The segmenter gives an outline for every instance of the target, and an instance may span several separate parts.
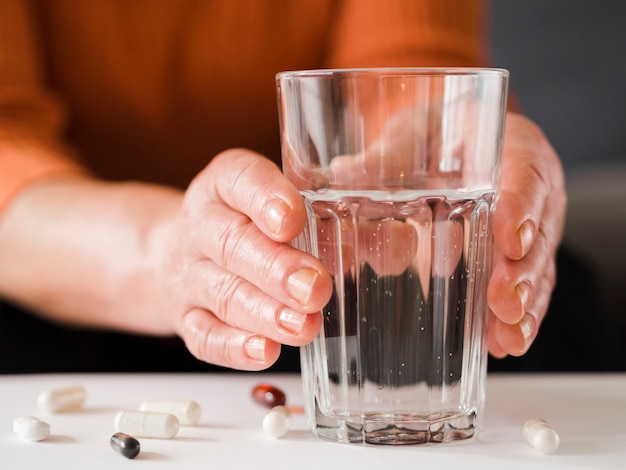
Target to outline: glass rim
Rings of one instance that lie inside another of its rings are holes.
[[[360,76],[370,76],[415,77],[424,76],[422,77],[471,76],[491,76],[508,77],[510,74],[507,69],[495,67],[373,67],[369,68],[366,67],[362,68],[330,68],[294,70],[278,72],[275,76],[277,81],[284,79],[311,78],[326,78],[351,76],[355,77]]]

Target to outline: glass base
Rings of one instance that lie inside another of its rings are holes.
[[[475,435],[477,427],[476,414],[451,413],[435,418],[425,417],[421,415],[383,416],[368,416],[364,418],[350,417],[331,417],[323,415],[316,406],[313,432],[317,437],[334,442],[382,445],[419,445],[454,442],[469,439]]]

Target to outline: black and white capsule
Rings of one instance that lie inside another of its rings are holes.
[[[138,440],[133,437],[121,432],[117,432],[111,436],[110,441],[110,445],[112,449],[121,455],[129,459],[133,459],[139,454],[140,450],[140,444]]]

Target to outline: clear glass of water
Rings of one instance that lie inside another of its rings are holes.
[[[300,350],[307,418],[314,433],[323,439],[347,443],[388,444],[418,444],[456,441],[471,438],[477,430],[485,401],[487,304],[486,295],[491,265],[492,239],[492,215],[497,194],[509,72],[499,69],[458,68],[454,69],[382,69],[324,70],[285,72],[277,76],[284,174],[300,189],[308,209],[308,225],[293,245],[322,259],[334,279],[334,294],[323,312],[323,327],[316,339]]]

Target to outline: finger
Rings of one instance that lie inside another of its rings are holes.
[[[413,226],[402,221],[394,220],[370,221],[365,219],[358,222],[358,245],[362,258],[371,266],[374,271],[380,275],[399,275],[405,271],[411,263],[417,250],[417,234]]]
[[[302,197],[293,184],[285,178],[276,165],[267,159],[250,151],[241,149],[232,149],[217,155],[191,185],[190,190],[202,192],[203,197],[198,199],[198,203],[205,203],[209,200],[219,201],[239,212],[246,214],[260,229],[265,235],[277,241],[285,242],[291,240],[301,232],[306,222],[306,211]]]
[[[554,249],[552,239],[544,232],[540,230],[528,254],[519,260],[512,260],[500,253],[496,254],[497,259],[494,265],[492,275],[488,287],[487,297],[490,308],[501,321],[507,324],[514,324],[520,321],[533,302],[537,302],[537,291],[545,288],[544,282],[546,272],[554,258]]]
[[[537,331],[538,326],[535,316],[528,312],[521,321],[514,325],[506,324],[498,320],[495,321],[494,330],[494,336],[499,346],[499,350],[504,352],[506,355],[519,356],[523,355],[528,349]]]
[[[550,192],[550,203],[543,204],[543,211],[538,218],[537,229],[533,235],[533,242],[526,249],[525,256],[518,258],[507,253],[503,248],[510,242],[509,246],[515,246],[518,239],[513,231],[499,230],[500,241],[496,236],[496,248],[501,254],[494,256],[494,268],[489,287],[488,295],[489,305],[497,316],[506,323],[513,324],[521,320],[530,301],[536,296],[534,292],[538,287],[538,281],[546,271],[547,263],[554,263],[555,254],[561,239],[564,221],[566,198],[562,184],[558,181],[562,180],[560,165],[544,169],[551,174],[557,174],[551,180],[555,181],[553,187],[548,188]],[[502,221],[506,215],[508,205],[501,205],[499,201],[496,211],[496,220]],[[522,204],[518,198],[517,203]],[[501,239],[508,236],[507,240]],[[515,210],[512,206],[510,211]]]
[[[263,370],[270,366],[278,359],[280,352],[280,345],[272,340],[261,335],[251,333],[225,324],[205,310],[196,308],[189,311],[183,316],[180,334],[190,352],[197,358],[209,363],[241,370]]]
[[[561,166],[558,157],[538,127],[522,116],[510,113],[508,117],[504,143],[502,176],[500,184],[500,194],[494,218],[494,241],[505,255],[512,259],[520,259],[528,252],[541,225],[562,228],[565,199],[565,192]],[[549,212],[545,211],[548,201],[556,209]],[[557,235],[555,243],[560,239]]]
[[[506,351],[501,347],[496,331],[496,322],[499,321],[493,312],[489,311],[489,324],[487,332],[487,340],[488,350],[491,355],[496,358],[504,358],[508,355]]]
[[[190,305],[198,305],[210,312],[223,323],[239,329],[260,334],[279,343],[295,346],[301,346],[313,340],[321,327],[321,315],[317,312],[309,314],[292,309],[268,295],[254,285],[242,278],[222,269],[210,260],[195,263],[185,276],[185,289],[189,296]]]
[[[332,282],[326,269],[320,260],[311,255],[302,252],[288,245],[271,240],[265,236],[249,218],[218,203],[211,203],[206,206],[206,217],[197,217],[198,221],[191,236],[193,245],[199,252],[198,258],[210,259],[223,269],[247,280],[281,302],[301,312],[310,313],[321,310],[329,300],[332,293]]]
[[[506,323],[494,315],[492,318],[491,330],[494,332],[490,335],[489,341],[490,347],[496,354],[503,352],[515,356],[520,356],[527,352],[537,335],[540,326],[546,314],[548,307],[552,290],[554,286],[556,269],[554,261],[550,261],[547,266],[542,277],[537,285],[536,294],[528,309],[520,320],[514,324]]]

